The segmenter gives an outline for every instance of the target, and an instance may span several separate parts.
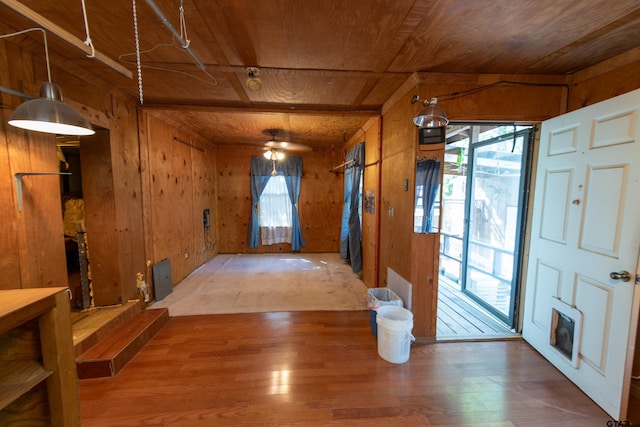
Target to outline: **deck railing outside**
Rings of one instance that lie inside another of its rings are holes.
[[[508,314],[511,291],[513,256],[512,250],[492,246],[482,242],[470,240],[468,252],[468,268],[466,289],[498,310],[503,313]],[[440,236],[441,241],[440,248],[440,274],[457,283],[462,291],[462,261],[463,241],[461,236],[441,231]]]

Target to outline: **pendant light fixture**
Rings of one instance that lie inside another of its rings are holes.
[[[32,28],[27,30],[0,37],[16,35],[35,30],[42,31],[44,36],[45,57],[48,77],[48,81],[42,83],[40,87],[40,97],[28,100],[16,108],[10,116],[8,123],[13,126],[24,129],[41,132],[68,135],[91,135],[95,133],[90,123],[76,110],[62,102],[62,96],[60,88],[52,82],[51,77],[46,31],[41,28]]]
[[[429,101],[425,100],[420,100],[416,94],[411,101],[412,104],[416,102],[421,102],[426,106],[422,109],[421,109],[413,119],[413,122],[416,126],[426,128],[438,128],[445,127],[449,122],[449,121],[444,110],[437,105],[437,98],[431,98]]]

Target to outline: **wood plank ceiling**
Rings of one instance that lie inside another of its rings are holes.
[[[358,132],[369,117],[378,115],[384,102],[415,72],[464,73],[569,74],[640,46],[640,3],[636,0],[601,1],[563,0],[516,1],[510,0],[386,0],[311,1],[295,0],[138,0],[136,6],[141,54],[144,107],[153,110],[178,127],[200,135],[215,144],[262,144],[270,138],[267,129],[281,129],[280,137],[319,149],[341,144]],[[138,99],[132,0],[90,1],[85,3],[91,38],[96,49],[134,72],[131,80],[54,37],[49,37],[53,62],[86,76],[89,72],[106,85],[117,88]],[[18,3],[82,40],[86,39],[81,0],[22,0]],[[3,34],[35,26],[14,11],[16,0],[0,0],[0,20]],[[180,31],[180,6],[182,5],[189,43],[188,50],[182,47],[169,28]],[[259,67],[262,88],[254,92],[247,87],[247,67]],[[34,33],[14,42],[36,49],[42,37]],[[161,21],[158,11],[167,19]]]

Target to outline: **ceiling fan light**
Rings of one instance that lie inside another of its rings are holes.
[[[263,155],[267,160],[273,160],[273,161],[277,160],[281,160],[285,158],[285,153],[281,151],[273,149],[271,149],[264,152]]]
[[[40,87],[40,98],[28,100],[17,107],[10,116],[8,123],[13,126],[24,129],[41,132],[68,135],[91,135],[95,133],[90,123],[76,110],[62,102],[61,92],[58,86],[50,82],[43,82]]]
[[[449,121],[444,110],[437,105],[437,98],[432,98],[429,103],[429,105],[419,111],[417,115],[413,118],[413,122],[416,126],[421,127],[432,128],[445,127],[449,122]]]

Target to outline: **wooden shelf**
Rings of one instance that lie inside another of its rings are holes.
[[[65,287],[7,290],[0,291],[0,382],[0,425],[17,425],[71,427],[80,426],[79,395],[71,328],[69,298]]]
[[[0,291],[0,295],[2,303],[0,306],[0,319],[3,319],[0,323],[0,334],[4,333],[12,329],[53,309],[56,306],[55,295],[62,288],[35,288],[31,289],[9,290]]]
[[[52,375],[52,371],[45,370],[43,366],[35,361],[17,361],[15,362],[5,362],[0,365],[0,410],[4,409],[21,396]]]

